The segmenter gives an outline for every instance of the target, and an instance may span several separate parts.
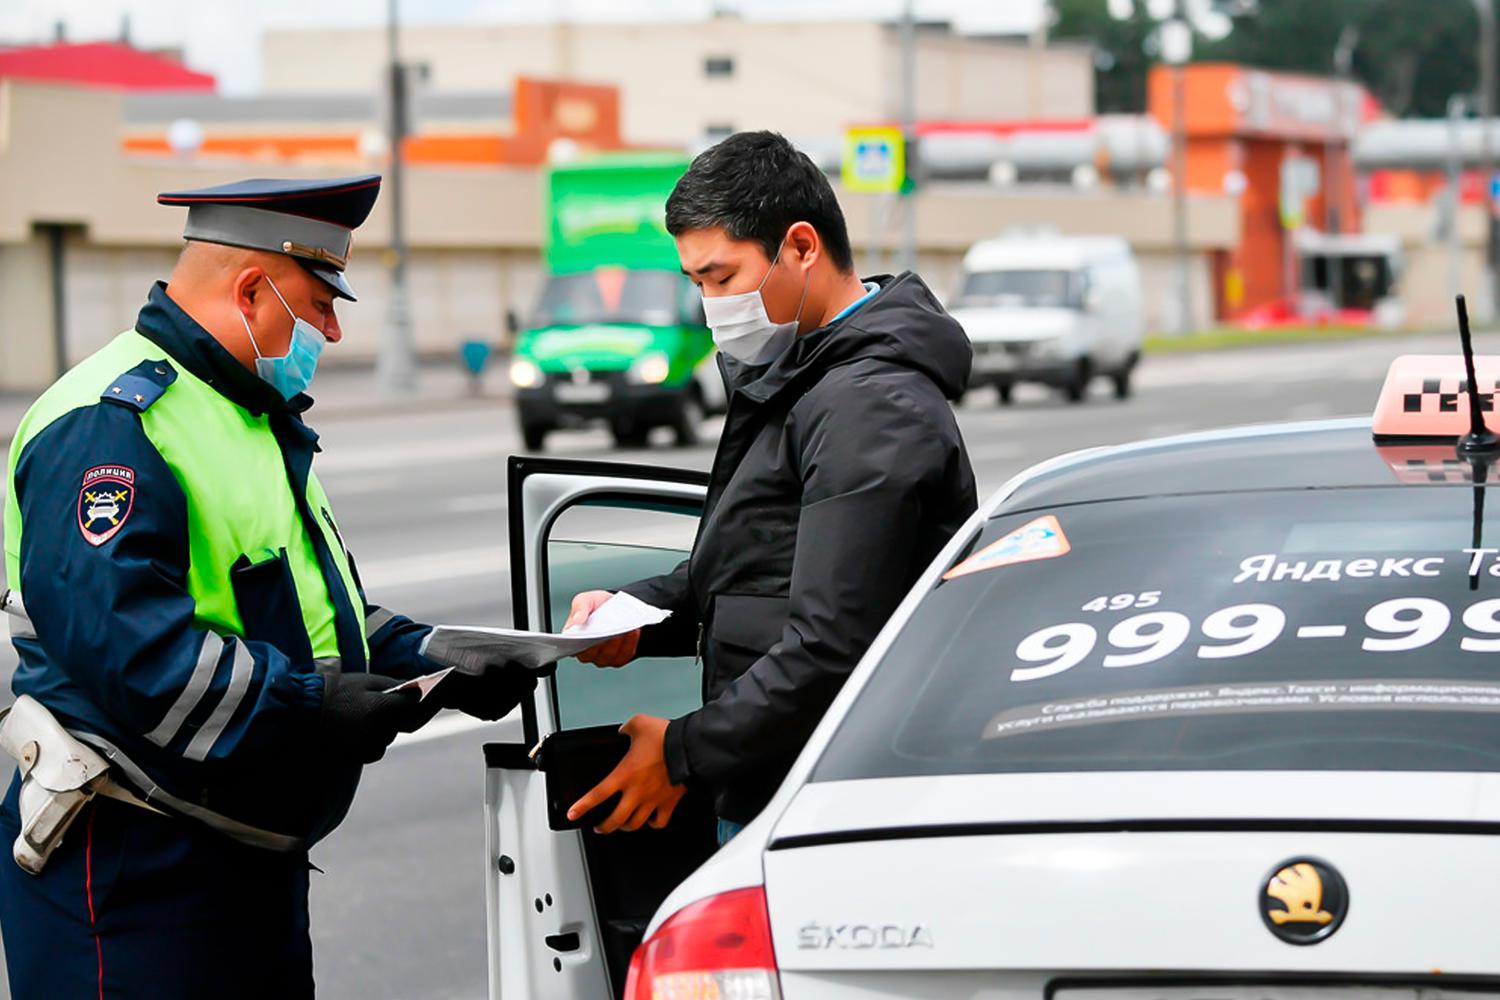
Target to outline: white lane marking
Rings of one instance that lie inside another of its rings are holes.
[[[498,725],[497,723],[479,719],[458,712],[444,711],[416,732],[399,734],[391,745],[392,749],[400,748],[455,736]]]
[[[371,560],[360,564],[361,577],[369,592],[443,582],[463,578],[485,576],[508,582],[509,564],[508,548],[502,546],[482,546],[413,556]]]
[[[328,472],[389,471],[406,469],[414,465],[431,465],[460,460],[500,456],[520,451],[519,445],[508,436],[487,435],[480,439],[464,434],[443,440],[425,440],[356,448],[333,448],[314,459],[314,470],[321,475]]]
[[[1298,404],[1286,410],[1286,418],[1292,420],[1299,420],[1314,419],[1331,415],[1334,411],[1334,407],[1329,403],[1322,401]]]
[[[449,513],[472,513],[498,511],[504,510],[508,507],[507,498],[490,493],[450,498],[441,504],[442,511]]]
[[[1337,638],[1345,636],[1347,632],[1347,626],[1341,625],[1322,626],[1312,625],[1298,627],[1297,638]]]
[[[355,476],[345,479],[336,473],[327,479],[325,485],[334,497],[374,493],[388,492],[407,488],[411,482],[406,478],[395,474]]]
[[[718,435],[712,435],[706,430],[700,431],[701,443],[691,447],[679,447],[671,445],[654,445],[643,448],[622,448],[615,445],[607,434],[589,430],[563,430],[548,438],[545,453],[571,457],[597,457],[608,461],[645,463],[684,467],[690,465],[689,458],[712,456]]]
[[[1271,381],[1284,387],[1291,383],[1365,381],[1376,374],[1368,371],[1352,370],[1350,366],[1312,363],[1282,370],[1271,369],[1256,365],[1243,365],[1237,364],[1217,369],[1199,367],[1153,373],[1147,377],[1144,369],[1139,384],[1141,389],[1181,388],[1204,387],[1222,385],[1248,385],[1260,380]]]
[[[1164,355],[1146,358],[1137,376],[1142,388],[1150,388],[1236,384],[1244,386],[1268,382],[1283,386],[1291,383],[1380,381],[1386,373],[1391,358],[1404,353],[1432,353],[1434,342],[1429,338],[1425,342],[1429,349],[1422,349],[1422,341],[1377,338],[1357,345],[1304,346],[1293,350],[1257,350],[1214,352],[1189,356]]]
[[[1007,459],[1017,457],[1025,452],[1025,447],[1016,441],[1000,441],[969,447],[968,454],[971,462],[977,462]]]

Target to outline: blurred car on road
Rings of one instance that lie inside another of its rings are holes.
[[[1120,237],[1058,235],[1022,232],[976,243],[965,255],[960,288],[949,310],[969,335],[975,349],[971,386],[994,385],[1002,403],[1009,403],[1017,382],[1038,382],[1060,390],[1070,402],[1082,402],[1095,376],[1109,377],[1117,399],[1130,396],[1132,374],[1140,359],[1145,327],[1140,276],[1130,245]]]

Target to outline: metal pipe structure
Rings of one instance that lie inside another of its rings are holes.
[[[1175,17],[1162,25],[1161,44],[1163,59],[1172,66],[1172,205],[1178,303],[1177,332],[1182,335],[1192,331],[1193,322],[1187,206],[1186,95],[1185,64],[1191,56],[1191,28],[1184,17],[1184,0],[1177,0]]]
[[[901,19],[902,117],[902,131],[906,154],[906,172],[912,182],[907,187],[913,187],[917,174],[919,153],[916,146],[916,120],[915,23],[914,0],[905,0]],[[917,262],[917,202],[913,190],[901,195],[903,227],[903,234],[900,265],[902,270],[915,270]]]
[[[1497,270],[1497,222],[1490,186],[1495,175],[1495,150],[1492,139],[1492,123],[1496,78],[1496,19],[1492,0],[1474,0],[1480,26],[1478,56],[1479,80],[1477,108],[1482,125],[1481,143],[1482,177],[1487,213],[1486,270],[1491,316],[1495,315],[1495,304],[1500,293],[1500,274]]]
[[[1460,191],[1462,178],[1463,160],[1458,124],[1467,112],[1467,99],[1461,95],[1453,95],[1448,100],[1447,117],[1450,129],[1451,155],[1448,165],[1448,183],[1443,195],[1446,202],[1445,211],[1450,296],[1458,296],[1462,290],[1460,232],[1460,210],[1462,205]]]
[[[1173,139],[1173,229],[1176,254],[1179,300],[1179,333],[1190,333],[1193,326],[1186,194],[1187,172],[1186,142],[1184,121],[1185,111],[1185,74],[1183,65],[1174,66],[1172,79],[1174,132]]]
[[[1349,154],[1347,148],[1341,152],[1336,152],[1340,143],[1353,141],[1343,133],[1348,113],[1344,102],[1352,65],[1352,56],[1358,41],[1358,29],[1353,26],[1346,26],[1341,33],[1333,55],[1335,75],[1334,106],[1334,119],[1324,157],[1325,191],[1325,230],[1331,236],[1340,235],[1342,227],[1343,185],[1343,167]],[[1333,308],[1342,309],[1343,278],[1341,261],[1330,258],[1328,262],[1328,289]]]
[[[1424,171],[1446,171],[1455,154],[1455,137],[1458,155],[1463,169],[1480,169],[1484,163],[1483,136],[1492,124],[1471,117],[1455,122],[1445,118],[1419,120],[1381,120],[1362,125],[1351,149],[1355,167],[1360,170],[1405,169]]]
[[[37,225],[37,229],[45,234],[48,248],[53,318],[52,331],[55,377],[60,378],[69,369],[67,334],[67,315],[66,228],[63,224],[47,223]]]
[[[404,211],[404,176],[403,149],[407,128],[407,78],[399,57],[397,0],[388,0],[387,48],[388,125],[390,168],[384,187],[391,212],[391,233],[389,253],[390,281],[386,320],[376,364],[376,382],[384,392],[393,395],[407,395],[415,391],[417,383],[409,292]]]

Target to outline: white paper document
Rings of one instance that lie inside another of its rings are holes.
[[[431,693],[432,689],[452,672],[455,668],[449,667],[435,672],[410,679],[387,689],[387,693],[412,688],[419,689],[419,701],[424,700]]]
[[[481,626],[436,626],[435,633],[441,633],[445,647],[461,651],[468,649],[516,662],[534,670],[580,652],[604,640],[625,634],[635,629],[660,623],[670,616],[671,612],[653,607],[621,591],[598,607],[585,622],[558,633],[551,633]]]

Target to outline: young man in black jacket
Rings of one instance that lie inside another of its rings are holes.
[[[950,404],[966,386],[972,355],[968,338],[916,274],[858,279],[843,215],[824,173],[777,133],[737,133],[696,158],[666,203],[666,226],[677,242],[682,268],[701,289],[730,396],[725,426],[714,460],[705,510],[690,558],[670,574],[629,584],[625,591],[674,613],[665,623],[598,645],[579,658],[599,666],[622,666],[638,655],[702,655],[704,706],[674,721],[637,715],[622,728],[633,740],[622,764],[571,809],[576,818],[619,791],[621,800],[599,831],[665,826],[688,784],[706,788],[715,798],[722,843],[763,809],[841,686],[917,576],[977,505],[973,475]],[[594,590],[575,596],[568,624],[585,619],[610,594]]]

